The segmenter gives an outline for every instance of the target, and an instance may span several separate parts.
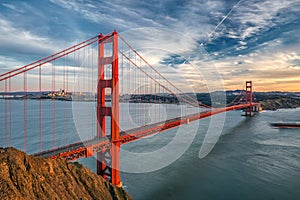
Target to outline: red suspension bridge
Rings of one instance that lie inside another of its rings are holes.
[[[21,67],[11,70],[0,75],[1,92],[0,97],[4,107],[2,132],[1,137],[4,146],[14,145],[13,140],[22,135],[22,144],[25,152],[31,139],[35,140],[36,150],[31,150],[36,156],[56,158],[60,157],[69,160],[74,160],[95,155],[97,156],[97,173],[116,185],[121,187],[120,172],[120,146],[129,142],[201,119],[224,112],[240,109],[245,109],[245,116],[252,116],[254,111],[258,111],[259,104],[252,101],[252,82],[247,80],[245,89],[227,106],[214,108],[201,103],[195,98],[183,91],[166,78],[134,49],[124,38],[115,31],[106,35],[98,35],[57,53]],[[152,118],[145,114],[149,108],[150,103],[158,105],[167,104],[185,105],[185,111],[180,110],[180,114],[166,118],[161,118],[161,107],[155,106]],[[73,109],[77,109],[85,102],[89,109],[79,109],[78,114],[77,126],[71,125],[70,100],[77,103],[73,103]],[[128,112],[134,111],[134,126],[128,126]],[[84,137],[76,138],[76,129],[81,129],[81,125],[86,127],[82,130]],[[123,106],[134,104],[135,108],[130,111],[125,112]],[[188,112],[188,107],[201,108],[196,112]],[[14,130],[15,126],[22,127],[22,130]],[[21,140],[17,138],[19,143],[14,146],[20,147]],[[37,134],[30,136],[31,130]]]

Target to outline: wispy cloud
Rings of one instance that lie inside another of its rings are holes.
[[[129,7],[123,6],[127,4],[121,1],[117,2],[109,2],[87,1],[80,1],[74,0],[70,1],[56,0],[49,0],[53,3],[62,7],[76,12],[86,19],[92,22],[97,24],[101,24],[105,29],[110,28],[110,29],[117,28],[121,30],[132,28],[136,28],[142,26],[159,26],[159,24],[150,18],[145,17],[138,12],[133,9],[130,9],[130,5]]]
[[[300,77],[300,66],[294,63],[299,59],[299,54],[295,52],[285,52],[277,53],[271,52],[273,53],[260,54],[259,56],[255,54],[244,56],[239,56],[238,59],[230,57],[219,62],[216,62],[215,64],[223,78],[227,89],[235,89],[244,82],[245,79],[250,79],[254,81],[255,85],[255,89],[258,91],[268,91],[273,89],[282,90],[299,91]],[[275,84],[281,81],[283,84]],[[291,86],[291,81],[295,83]],[[284,84],[285,82],[289,83],[288,85]],[[270,84],[274,84],[271,87]]]
[[[49,0],[35,4],[30,1],[12,1],[0,4],[0,44],[1,66],[27,64],[27,60],[41,57],[67,47],[84,39],[102,32],[106,33],[110,32],[115,28],[152,64],[175,81],[177,72],[184,76],[189,82],[197,87],[199,76],[193,76],[196,72],[185,64],[193,64],[198,69],[207,71],[207,76],[212,76],[215,69],[223,76],[226,88],[240,87],[241,83],[247,78],[256,79],[262,91],[263,83],[273,83],[280,80],[286,80],[291,86],[288,76],[296,85],[299,72],[298,56],[291,58],[291,54],[299,55],[300,29],[300,2],[296,0],[287,0],[283,1],[275,0],[234,0],[230,1],[220,0],[199,0],[195,1],[183,0],[171,0],[159,1],[155,0],[143,1],[130,0],[126,1],[111,1]],[[271,75],[265,74],[268,70],[272,71]],[[216,68],[210,66],[211,62],[215,64]],[[187,63],[186,59],[192,62]]]
[[[299,29],[299,27],[290,26],[288,25],[299,19],[297,14],[300,10],[300,5],[299,1],[291,0],[283,1],[274,1],[269,0],[265,1],[242,1],[239,5],[223,23],[212,37],[207,47],[208,51],[212,50],[218,52],[218,54],[225,54],[222,52],[226,52],[225,56],[235,56],[264,48],[269,44],[273,45],[273,39],[280,43],[289,38],[284,37],[283,40],[278,40],[286,29]]]
[[[21,13],[25,13],[25,12],[22,8],[18,7],[15,6],[15,5],[8,3],[2,3],[2,6],[6,7],[14,11],[15,12]]]
[[[14,27],[12,22],[5,20],[2,17],[0,20],[0,33],[1,33],[0,37],[1,49],[0,49],[2,53],[7,52],[23,53],[27,53],[29,54],[38,52],[51,53],[51,51],[55,50],[56,49],[55,45],[52,45],[50,41],[45,37],[41,37],[33,34],[28,30],[21,29]],[[53,50],[50,50],[49,45],[51,46]]]

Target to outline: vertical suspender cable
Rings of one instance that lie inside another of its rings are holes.
[[[65,143],[68,144],[68,121],[69,123],[68,118],[68,111],[69,113],[68,109],[69,93],[69,85],[68,72],[69,68],[68,66],[69,64],[68,59],[68,55],[66,55],[66,81],[65,96],[66,99],[65,104],[65,116],[66,114],[65,118],[66,122],[65,123],[66,127],[65,128],[66,134]]]
[[[55,86],[56,88],[55,81],[55,61],[53,61],[52,66],[52,147],[55,148],[55,141],[56,137],[55,135],[56,123],[55,125],[56,119],[55,119],[56,117],[56,101],[55,103],[56,95],[56,91],[54,90],[56,90]]]
[[[8,140],[9,145],[12,145],[11,141],[12,135],[12,111],[11,98],[8,103],[9,103],[9,142]],[[11,82],[11,77],[9,80],[9,92],[12,96],[11,91],[12,93]]]
[[[26,120],[27,112],[27,105],[26,101],[27,89],[27,72],[24,72],[23,81],[24,93],[23,110],[24,124],[23,122],[24,128],[23,126],[24,132],[24,152],[26,152],[26,145],[27,129],[27,118]]]
[[[42,150],[42,90],[41,75],[41,66],[39,66],[39,148],[41,152]]]
[[[90,64],[90,60],[91,58],[89,57],[90,47],[87,47],[87,57],[88,61],[87,66],[87,88],[89,101],[89,105],[91,105],[91,97],[90,80],[90,68],[91,68]],[[89,107],[88,112],[89,110],[88,115],[88,140],[92,139],[91,138],[91,111]]]
[[[5,96],[6,99],[4,105],[5,112],[4,110],[5,118],[4,122],[5,124],[5,146],[8,146],[8,104],[7,106],[8,102],[7,100],[9,97],[7,89],[7,80],[5,80],[5,94],[6,98]]]
[[[64,67],[64,79],[63,77],[64,81],[63,87],[64,91],[64,94],[63,92],[65,103],[65,111],[64,116],[65,114],[64,118],[65,124],[65,144],[69,144],[67,143],[68,133],[68,121],[67,117],[68,113],[68,107],[67,109],[68,105],[67,92],[67,60],[68,56],[66,54],[65,58]]]

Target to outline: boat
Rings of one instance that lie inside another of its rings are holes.
[[[275,123],[270,123],[271,126],[275,128],[300,128],[300,122],[273,122]]]

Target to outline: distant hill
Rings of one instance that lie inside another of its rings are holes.
[[[296,99],[284,97],[278,97],[280,98],[266,99],[260,102],[263,109],[264,110],[275,110],[285,108],[295,108],[300,107],[300,99]]]
[[[212,106],[211,97],[214,97],[214,106],[222,106],[224,102],[222,102],[223,98],[218,99],[218,97],[222,97],[224,95],[226,95],[227,104],[231,103],[242,90],[229,90],[225,92],[223,91],[218,91],[210,93],[186,93],[182,94],[172,95],[166,93],[148,94],[133,94],[129,95],[127,94],[120,96],[120,102],[143,103],[165,103],[176,104],[180,103],[180,96],[186,95],[190,95],[194,99],[196,97],[198,101],[205,105]],[[300,92],[288,92],[273,91],[269,92],[253,92],[253,100],[256,102],[260,102],[264,110],[274,110],[284,108],[295,108],[300,107]],[[39,92],[27,92],[27,99],[38,99],[34,97],[41,95]],[[80,100],[84,101],[88,100],[95,100],[95,97],[87,96],[90,98],[84,98],[84,94],[83,96],[78,95],[75,99],[76,101]],[[56,97],[57,100],[72,100],[72,97]],[[24,92],[13,92],[9,95],[24,95]],[[15,99],[23,100],[23,97],[12,97]],[[43,94],[46,95],[51,92],[47,91],[43,91]],[[48,96],[45,96],[41,99],[47,99],[52,98]],[[111,101],[111,97],[107,96],[108,101]],[[1,96],[7,93],[0,93]]]
[[[3,200],[20,199],[24,200],[35,199],[68,199],[76,200],[82,199],[87,200],[91,199],[114,200],[130,200],[131,198],[122,188],[118,188],[112,185],[101,177],[95,174],[90,170],[84,166],[78,163],[68,163],[64,160],[60,159],[54,160],[30,156],[13,148],[0,148],[0,199]]]

